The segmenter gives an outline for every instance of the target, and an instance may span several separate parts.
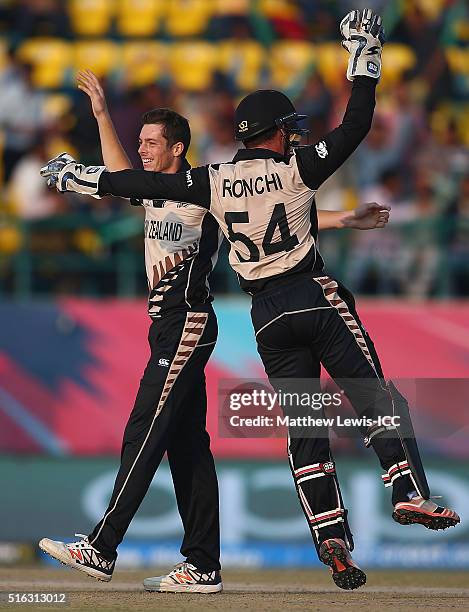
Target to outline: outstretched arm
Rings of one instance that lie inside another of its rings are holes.
[[[116,196],[151,199],[169,199],[175,201],[195,204],[204,208],[210,208],[211,191],[209,176],[207,167],[197,167],[187,171],[174,174],[159,173],[142,170],[126,170],[119,172],[103,172],[99,178],[99,183],[97,190],[99,195],[111,194]]]
[[[139,170],[125,170],[114,172],[108,172],[105,166],[85,166],[76,162],[68,153],[63,153],[48,161],[39,173],[46,179],[48,186],[55,186],[59,192],[71,191],[96,197],[107,195],[113,195],[127,198],[142,199],[168,199],[180,202],[195,204],[206,209],[210,209],[211,191],[208,167],[193,168],[184,172],[169,174]]]
[[[373,202],[362,204],[352,211],[334,211],[318,210],[318,230],[349,228],[366,230],[369,229],[383,228],[388,223],[390,207]]]
[[[92,71],[87,69],[79,72],[77,79],[78,84],[78,88],[85,92],[90,98],[93,114],[98,124],[102,154],[104,164],[109,171],[118,171],[126,169],[131,169],[132,165],[124,150],[115,130],[114,125],[108,111],[105,95],[98,79]]]

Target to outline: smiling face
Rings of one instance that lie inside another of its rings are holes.
[[[177,172],[180,166],[183,147],[181,141],[169,146],[168,141],[164,135],[164,125],[160,123],[150,124],[143,124],[140,134],[138,152],[142,160],[143,168],[148,171],[171,173]]]

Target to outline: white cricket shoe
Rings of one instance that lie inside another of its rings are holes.
[[[83,572],[90,576],[99,580],[107,582],[111,580],[116,560],[110,561],[104,558],[101,553],[91,546],[88,540],[88,537],[81,534],[74,534],[82,539],[73,543],[66,543],[45,538],[41,539],[39,543],[39,547],[55,559],[68,566]]]
[[[156,577],[146,578],[143,583],[145,590],[155,592],[179,592],[202,593],[216,593],[222,591],[222,582],[220,573],[217,569],[210,572],[203,572],[199,570],[192,564],[185,562],[181,562],[175,566],[169,574]]]

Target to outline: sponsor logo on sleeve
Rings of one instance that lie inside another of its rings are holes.
[[[187,186],[190,187],[193,185],[193,181],[191,176],[191,172],[189,169],[186,173],[186,176]]]
[[[378,68],[377,64],[372,61],[368,61],[367,64],[367,69],[371,74],[376,75],[378,74]]]

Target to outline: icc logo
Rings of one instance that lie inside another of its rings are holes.
[[[248,123],[247,120],[245,120],[239,123],[239,130],[240,132],[244,132],[247,131],[248,127]]]

